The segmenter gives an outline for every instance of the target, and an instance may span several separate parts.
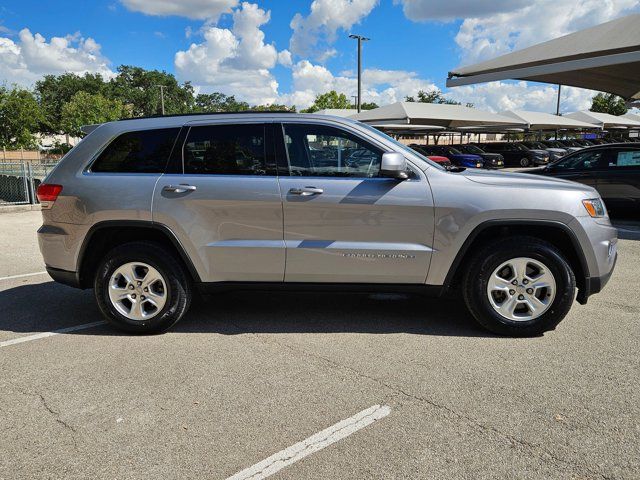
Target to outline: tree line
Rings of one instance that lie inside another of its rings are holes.
[[[267,111],[288,111],[295,112],[297,108],[280,104],[252,105],[220,92],[206,93],[196,93],[190,82],[179,83],[174,75],[167,72],[126,65],[121,65],[112,79],[105,79],[99,74],[87,73],[83,75],[68,73],[57,75],[46,75],[36,82],[33,90],[17,86],[8,87],[0,85],[0,147],[9,149],[38,148],[38,137],[49,135],[64,135],[70,137],[82,137],[82,125],[102,123],[119,119],[161,115],[161,85],[163,90],[165,115],[213,112],[233,112],[250,110]],[[334,90],[317,95],[313,104],[300,112],[310,113],[325,109],[343,109],[354,108],[346,95]],[[444,98],[440,91],[427,92],[419,91],[417,98],[407,97],[406,101],[437,103],[455,103]],[[379,107],[375,102],[365,102],[361,105],[364,110]]]
[[[32,90],[16,86],[9,87],[0,85],[0,146],[8,149],[38,148],[38,135],[67,135],[71,137],[81,137],[81,126],[128,118],[161,115],[160,85],[163,86],[165,115],[174,114],[255,110],[295,111],[295,107],[276,104],[252,106],[245,102],[239,101],[233,96],[216,92],[209,94],[197,94],[190,82],[179,83],[174,75],[163,71],[143,69],[139,67],[123,65],[118,68],[116,77],[106,80],[99,74],[87,73],[83,75],[68,73],[57,75],[46,75],[36,83]]]
[[[279,104],[253,105],[219,92],[197,94],[190,82],[179,83],[174,75],[163,71],[149,70],[133,66],[121,65],[113,78],[106,80],[99,74],[88,73],[81,75],[66,73],[59,75],[46,75],[36,83],[34,89],[27,89],[17,86],[9,87],[0,85],[0,147],[9,149],[38,148],[38,137],[42,135],[66,135],[72,137],[83,136],[80,128],[84,125],[102,123],[119,119],[161,114],[160,85],[164,91],[164,110],[167,115],[175,114],[217,112],[232,112],[250,110],[291,111],[295,112],[297,108]],[[346,95],[333,90],[317,95],[313,104],[301,112],[314,112],[325,109],[343,109],[354,108]],[[597,94],[593,100],[592,111],[603,111],[619,115],[627,111],[624,100],[609,94]],[[446,104],[461,104],[448,98],[440,91],[436,89],[431,91],[419,91],[416,96],[406,96],[404,101]],[[377,103],[363,102],[362,109],[378,108]]]

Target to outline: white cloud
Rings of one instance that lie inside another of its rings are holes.
[[[291,67],[293,63],[292,60],[292,56],[290,51],[286,49],[281,51],[278,54],[278,63],[286,67]]]
[[[290,105],[295,105],[299,108],[305,108],[311,105],[317,95],[332,90],[343,93],[349,97],[357,93],[357,79],[352,72],[347,71],[337,76],[333,75],[327,68],[321,65],[313,64],[307,60],[302,60],[293,66],[293,89],[291,93],[279,95],[278,102]],[[415,72],[396,70],[364,69],[363,74],[363,101],[376,103],[382,105],[402,100],[408,95],[414,95],[420,90],[428,91],[437,88],[433,83],[419,78]]]
[[[141,12],[149,15],[166,16],[172,15],[181,16],[193,19],[202,19],[217,20],[220,15],[224,13],[228,13],[238,4],[238,0],[120,0],[129,10]]]
[[[346,31],[366,17],[378,3],[378,0],[314,0],[310,7],[311,13],[306,17],[299,13],[294,16],[290,24],[293,31],[290,41],[290,51],[294,54],[301,56],[308,56],[312,54],[319,43],[333,43],[338,30]]]
[[[445,2],[434,0],[393,0],[402,4],[406,18],[417,21],[463,19],[455,40],[460,50],[460,64],[469,65],[486,60],[608,21],[640,9],[640,0],[541,0],[523,2],[519,0],[475,0],[471,2],[463,0],[449,0]],[[476,107],[497,111],[508,109],[517,109],[555,112],[556,86],[520,82],[495,82],[487,84],[453,88],[449,93],[451,97],[463,102],[473,102]],[[594,92],[583,89],[564,87],[561,110],[565,112],[590,107]]]
[[[278,84],[270,71],[279,59],[286,61],[288,53],[281,52],[280,56],[273,45],[264,43],[264,34],[259,28],[270,20],[270,12],[260,9],[257,5],[244,2],[233,14],[233,26],[230,30],[214,27],[205,27],[203,31],[204,41],[198,44],[194,43],[185,51],[177,51],[174,61],[177,77],[181,80],[190,81],[203,92],[216,91],[235,96],[250,103],[272,103],[277,95]]]
[[[472,102],[476,108],[496,112],[507,110],[539,111],[549,113],[555,113],[557,98],[557,86],[540,84],[529,84],[523,81],[517,82],[494,82],[476,85],[456,87],[446,92],[449,97],[463,103]],[[587,109],[591,106],[591,100],[596,92],[589,90],[571,87],[562,87],[560,111],[564,113]]]
[[[30,30],[25,28],[19,32],[17,41],[4,37],[0,37],[0,82],[14,83],[28,87],[45,74],[59,74],[67,72],[82,74],[87,72],[98,73],[107,78],[113,77],[114,73],[109,67],[109,60],[101,54],[100,45],[91,38],[82,38],[79,33],[62,37],[52,37],[49,42],[39,33],[32,34]]]
[[[462,52],[462,63],[467,64],[488,59],[510,51],[520,49],[579,30],[612,20],[634,9],[640,9],[640,2],[636,0],[565,0],[562,5],[563,15],[548,15],[558,7],[557,0],[539,0],[534,4],[512,11],[497,14],[487,18],[468,18],[464,20],[455,39]]]
[[[445,1],[441,0],[394,0],[394,4],[401,4],[406,17],[414,21],[441,20],[451,20],[459,18],[478,17],[486,17],[498,13],[502,13],[518,9],[530,3],[530,0],[449,0]]]

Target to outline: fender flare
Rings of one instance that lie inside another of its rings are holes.
[[[577,236],[573,230],[567,225],[561,222],[552,220],[526,219],[498,219],[494,220],[488,220],[477,225],[462,245],[450,267],[444,282],[444,290],[447,291],[452,287],[453,281],[462,261],[472,244],[481,233],[489,228],[502,226],[506,227],[513,226],[542,226],[556,228],[561,230],[568,235],[579,260],[584,276],[585,283],[587,284],[590,277],[588,265],[583,249]]]

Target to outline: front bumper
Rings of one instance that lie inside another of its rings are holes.
[[[611,270],[607,273],[599,277],[589,277],[585,278],[584,287],[579,290],[576,300],[582,305],[586,304],[589,296],[600,292],[606,285],[612,276],[617,260],[617,253],[616,253]]]
[[[533,157],[533,159],[532,160],[535,165],[547,165],[549,162],[549,157]]]

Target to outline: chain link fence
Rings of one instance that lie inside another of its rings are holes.
[[[18,162],[8,163],[0,162],[0,206],[6,205],[34,204],[38,203],[36,196],[37,188],[49,172],[55,167],[56,163],[39,164],[28,162]]]

